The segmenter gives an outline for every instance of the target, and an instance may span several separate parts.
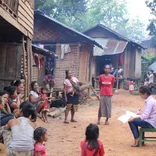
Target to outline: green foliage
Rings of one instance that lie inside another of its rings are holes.
[[[48,15],[65,24],[79,31],[83,31],[97,24],[102,23],[106,26],[119,32],[125,36],[131,39],[136,41],[140,41],[144,35],[145,33],[144,25],[138,20],[140,19],[129,19],[129,16],[127,6],[125,0],[35,0],[35,9],[39,9]]]
[[[153,36],[154,36],[153,41],[154,42],[155,42],[154,48],[155,46],[156,48],[156,41],[155,43],[156,39],[156,0],[146,0],[147,7],[148,6],[151,10],[151,14],[154,16],[153,19],[150,20],[150,24],[148,26],[147,30],[151,31],[150,32],[150,35]]]

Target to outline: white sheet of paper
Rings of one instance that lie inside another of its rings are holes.
[[[126,111],[126,114],[119,117],[118,120],[124,123],[128,122],[128,120],[132,117],[138,117],[138,115],[136,113],[128,111]]]
[[[127,114],[121,116],[117,119],[120,121],[123,123],[129,122],[127,121],[132,117],[125,115]]]

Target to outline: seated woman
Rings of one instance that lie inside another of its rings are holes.
[[[23,83],[19,80],[16,80],[11,82],[11,86],[15,86],[17,91],[17,95],[19,96],[20,103],[25,102],[23,101],[24,93],[24,87]]]
[[[40,113],[43,108],[43,102],[44,98],[43,100],[42,96],[40,96],[39,90],[39,86],[37,82],[35,81],[34,80],[31,84],[31,89],[32,89],[29,94],[29,101],[35,106],[36,112],[37,113]],[[38,115],[40,114],[36,114]]]
[[[139,143],[139,132],[138,127],[145,128],[156,128],[156,101],[151,94],[152,94],[149,88],[150,87],[144,86],[139,89],[140,96],[144,99],[145,99],[145,106],[144,111],[140,116],[140,113],[138,113],[138,117],[131,118],[129,121],[129,125],[134,137],[134,145],[131,146],[134,147],[138,147]]]
[[[5,144],[7,151],[7,156],[20,155],[20,156],[25,155],[30,156],[34,156],[34,141],[33,137],[34,133],[34,129],[36,128],[36,124],[34,122],[36,121],[36,117],[35,110],[33,106],[30,102],[23,102],[18,110],[18,118],[9,121],[6,127],[6,130],[4,130],[3,135],[4,144]],[[11,130],[11,132],[9,131],[7,130]]]
[[[11,110],[12,113],[15,113],[16,109],[18,109],[21,103],[20,101],[20,97],[18,96],[16,87],[14,86],[10,86],[8,87],[7,87],[5,91],[7,91],[9,95],[9,103]]]
[[[8,104],[8,100],[9,96],[7,92],[5,91],[1,91],[0,93],[1,99],[0,106],[1,104],[0,109],[1,114],[0,117],[0,126],[3,126],[7,124],[9,120],[14,119],[13,113],[12,115],[11,112],[10,108]]]

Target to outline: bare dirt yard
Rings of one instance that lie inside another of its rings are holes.
[[[117,120],[120,115],[124,114],[126,110],[137,112],[139,109],[144,107],[144,102],[139,96],[129,95],[129,93],[121,90],[118,95],[114,95],[113,100],[112,117],[110,121],[110,125],[105,127],[104,123],[104,119],[100,126],[99,125],[100,131],[100,137],[99,139],[103,142],[105,149],[106,156],[148,156],[146,155],[152,156],[156,156],[156,143],[146,143],[144,147],[138,148],[140,147],[134,148],[130,146],[133,142],[133,138],[129,128],[128,124],[124,124]],[[63,123],[64,114],[62,114],[61,118],[56,119],[50,118],[50,124],[44,123],[40,120],[37,121],[38,126],[42,126],[47,128],[49,135],[49,139],[47,143],[46,142],[47,154],[49,156],[80,156],[80,141],[85,138],[85,130],[86,126],[90,123],[95,123],[97,120],[98,103],[99,103],[97,99],[91,98],[93,99],[88,100],[88,104],[79,106],[79,110],[76,114],[76,120],[78,120],[78,123],[71,123],[67,125]],[[1,151],[0,152],[0,156],[6,156],[4,145],[0,144]],[[148,135],[156,135],[154,133]]]

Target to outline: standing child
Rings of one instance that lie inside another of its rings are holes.
[[[86,129],[86,138],[83,142],[82,140],[80,147],[81,145],[81,156],[104,156],[105,152],[104,153],[104,148],[102,142],[98,140],[99,134],[99,130],[98,126],[94,124],[90,124]]]
[[[134,82],[131,78],[129,81],[129,92],[132,93],[134,92]]]
[[[35,156],[46,156],[46,152],[45,145],[43,143],[47,141],[48,138],[47,133],[47,129],[46,129],[42,127],[39,127],[35,129],[34,134],[34,139],[36,142],[34,146],[34,150]]]
[[[42,112],[42,115],[43,121],[48,123],[48,120],[47,113],[49,110],[49,103],[47,95],[47,91],[49,91],[45,88],[42,88],[41,91],[41,96],[44,100]]]
[[[146,78],[144,82],[144,86],[149,86],[149,82],[147,78]]]

